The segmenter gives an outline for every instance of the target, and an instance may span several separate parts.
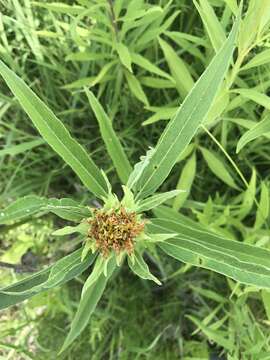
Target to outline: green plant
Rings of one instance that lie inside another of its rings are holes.
[[[127,258],[130,269],[141,278],[152,280],[159,284],[160,280],[151,274],[143,256],[144,252],[149,252],[156,258],[158,247],[169,255],[184,262],[216,271],[243,283],[270,289],[269,251],[254,246],[245,244],[223,238],[184,216],[160,205],[181,193],[181,189],[160,193],[155,193],[166,179],[179,157],[187,147],[204,120],[214,102],[230,63],[240,22],[240,14],[227,40],[217,53],[201,77],[194,86],[179,109],[162,134],[155,148],[148,150],[147,154],[132,168],[113,129],[110,120],[93,94],[86,88],[86,94],[98,120],[104,142],[123,186],[124,195],[120,201],[114,193],[106,176],[86,153],[82,146],[77,143],[58,119],[32,91],[28,86],[1,62],[0,73],[44,139],[64,160],[73,169],[87,189],[103,202],[102,209],[97,210],[82,205],[71,199],[47,199],[32,195],[19,199],[0,212],[0,224],[7,224],[24,219],[35,214],[51,212],[66,220],[77,222],[77,226],[68,226],[55,232],[59,236],[75,233],[81,234],[82,247],[49,267],[13,285],[1,289],[0,308],[5,308],[40,292],[62,284],[75,277],[94,264],[92,272],[84,284],[80,303],[69,333],[63,346],[62,351],[79,335],[86,325],[104,290],[107,282],[116,270]],[[152,219],[145,218],[144,214],[153,211],[156,217]]]

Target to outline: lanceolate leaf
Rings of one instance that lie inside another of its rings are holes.
[[[106,183],[100,171],[81,145],[76,142],[70,135],[68,131],[61,122],[54,114],[19,77],[2,62],[0,60],[0,73],[15,96],[42,136],[47,142],[63,159],[75,172],[87,188],[98,197],[106,196],[107,190]]]
[[[244,134],[240,139],[237,144],[237,148],[236,153],[240,152],[243,147],[248,143],[253,140],[261,136],[270,135],[270,117],[268,114],[263,120],[258,123]]]
[[[191,220],[175,213],[172,218],[153,219],[149,227],[149,231],[160,233],[161,232],[169,232],[178,233],[178,236],[174,238],[158,244],[166,253],[179,260],[220,273],[232,278],[237,281],[247,284],[253,285],[264,288],[270,288],[270,252],[267,250],[227,239],[206,230]],[[167,212],[171,215],[170,211]]]
[[[239,26],[240,19],[239,15],[228,38],[220,50],[216,55],[201,77],[194,86],[173,119],[169,123],[160,138],[153,154],[148,164],[145,168],[141,175],[138,183],[135,189],[138,194],[138,198],[146,197],[155,191],[162,183],[166,178],[182,152],[192,139],[201,123],[203,122],[214,100],[226,73],[230,63]]]
[[[168,192],[157,194],[156,194],[139,202],[137,210],[139,212],[143,212],[148,211],[158,206],[168,200],[174,197],[175,197],[182,192],[185,192],[182,190],[173,190]]]
[[[200,147],[201,153],[202,151],[203,156],[209,167],[212,172],[225,183],[231,187],[235,189],[239,189],[230,173],[220,158],[216,155],[214,151],[210,151],[206,148]]]
[[[116,134],[112,126],[111,121],[105,112],[101,105],[92,92],[87,89],[85,89],[89,102],[95,114],[98,121],[102,137],[106,145],[109,154],[114,164],[121,181],[125,184],[127,181],[132,169],[128,159]]]
[[[94,255],[88,256],[85,260],[81,262],[81,248],[71,254],[59,260],[55,264],[28,277],[23,280],[2,289],[0,289],[0,309],[13,305],[50,288],[63,284],[66,282],[79,275],[89,267],[93,261],[95,257]]]
[[[57,199],[53,198],[49,199],[44,198],[33,195],[30,195],[19,199],[12,203],[4,209],[0,210],[0,224],[7,224],[15,221],[17,222],[24,219],[34,215],[40,212],[50,212],[54,213],[58,216],[67,220],[74,221],[81,221],[83,218],[90,217],[91,213],[87,208],[78,204],[74,200],[63,198],[65,199]]]
[[[32,195],[30,195],[19,199],[12,203],[4,209],[0,210],[0,224],[4,224],[8,223],[12,221],[19,221],[22,219],[35,214],[41,210],[43,206],[47,206],[47,199]]]
[[[161,282],[153,275],[151,273],[148,266],[144,260],[142,254],[138,252],[135,252],[132,257],[132,259],[130,258],[128,258],[128,264],[131,270],[137,275],[143,279],[150,280],[154,281],[156,284],[161,285]]]
[[[84,291],[80,301],[78,309],[74,319],[72,322],[70,331],[68,335],[60,352],[63,352],[80,334],[88,323],[91,316],[96,307],[97,304],[101,297],[106,285],[107,281],[112,274],[116,266],[115,260],[111,259],[110,263],[108,265],[108,270],[107,277],[102,273],[90,287],[89,287]]]

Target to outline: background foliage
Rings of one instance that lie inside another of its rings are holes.
[[[97,121],[89,106],[83,87],[87,86],[96,94],[107,112],[132,164],[151,146],[155,144],[165,125],[225,40],[237,10],[236,0],[110,1],[32,2],[28,0],[0,0],[0,56],[49,106],[107,174],[117,194],[121,191],[112,163],[105,150]],[[166,280],[161,289],[149,282],[145,283],[122,268],[120,275],[111,282],[89,325],[80,338],[59,358],[72,359],[78,356],[83,359],[208,359],[212,356],[228,359],[270,359],[270,294],[252,287],[243,286],[214,273],[179,263],[162,255],[158,264],[149,259],[152,271]],[[171,206],[228,238],[269,248],[269,143],[270,130],[268,89],[270,85],[269,68],[269,33],[270,8],[268,0],[246,0],[234,63],[202,128],[177,163],[169,179],[162,187],[163,192],[176,187],[188,190],[178,195]],[[0,199],[2,208],[20,196],[34,194],[51,197],[71,197],[87,204],[97,205],[63,161],[42,140],[2,81],[0,95]],[[41,294],[23,304],[1,313],[0,352],[3,359],[47,359],[56,356],[78,304],[83,276],[62,288]],[[48,215],[14,227],[0,227],[0,261],[40,267],[51,262],[75,248],[77,240],[71,237],[65,242],[51,233],[62,221]],[[17,272],[1,269],[3,284],[23,276]]]

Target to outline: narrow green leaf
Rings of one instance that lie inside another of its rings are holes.
[[[172,77],[164,71],[159,68],[151,62],[146,58],[139,54],[135,53],[131,53],[131,58],[133,63],[134,63],[140,67],[152,73],[157,75],[168,79],[172,81],[173,81]]]
[[[201,147],[200,148],[204,158],[213,174],[215,175],[226,184],[235,189],[239,189],[235,182],[233,178],[222,161],[213,151],[213,150],[209,151],[208,149]]]
[[[46,4],[47,3],[36,2],[32,2],[33,5],[39,7],[40,7],[59,13],[71,15],[77,15],[81,13],[86,10],[83,7],[75,5],[69,5],[62,2],[54,2]]]
[[[235,15],[237,15],[238,10],[237,1],[238,0],[224,0],[225,2],[229,7],[234,14]]]
[[[270,63],[270,49],[267,49],[257,54],[245,65],[241,68],[241,72],[243,70],[247,70],[252,68],[268,64]]]
[[[167,177],[180,155],[185,149],[195,134],[198,128],[205,118],[214,101],[223,79],[228,69],[233,51],[240,20],[240,13],[228,38],[221,49],[213,59],[203,74],[184,101],[174,118],[168,124],[160,138],[148,165],[145,168],[136,186],[137,196],[141,198],[149,195],[157,189]]]
[[[152,219],[151,223],[149,226],[149,231],[158,233],[163,232],[168,232],[179,233],[178,237],[166,241],[158,244],[167,254],[179,260],[223,274],[239,282],[264,288],[270,288],[270,251],[258,247],[227,239],[213,233],[203,230],[190,220],[185,221],[183,215],[178,221],[167,219]],[[191,228],[190,222],[194,224]]]
[[[52,235],[55,236],[64,236],[76,233],[81,233],[79,234],[87,235],[89,229],[89,225],[87,222],[83,222],[76,226],[66,226],[53,232]]]
[[[68,54],[65,59],[65,61],[78,61],[82,62],[87,61],[96,61],[101,60],[108,59],[112,57],[112,55],[108,53],[97,53],[86,51],[82,52],[80,52]]]
[[[106,278],[103,273],[99,276],[97,280],[89,287],[87,289],[83,294],[80,301],[79,306],[74,319],[73,319],[70,330],[60,351],[60,353],[66,350],[69,345],[79,336],[88,323],[91,316],[97,305],[97,304],[101,297],[103,292],[105,289],[108,278],[111,276],[115,268],[116,264],[113,258],[108,266],[108,273]]]
[[[107,185],[100,171],[81,145],[80,145],[72,138],[67,130],[58,118],[53,113],[17,75],[7,67],[4,63],[0,61],[0,73],[6,82],[10,89],[18,99],[21,105],[39,131],[42,136],[47,142],[63,159],[75,172],[87,188],[98,197],[106,196],[107,192]]]
[[[163,107],[156,111],[156,113],[142,123],[143,127],[144,126],[155,123],[156,122],[160,120],[167,120],[171,118],[175,114],[178,109],[178,108],[175,107],[171,108],[167,107]]]
[[[28,277],[16,283],[1,289],[0,290],[0,310],[18,303],[41,292],[65,283],[75,277],[76,277],[86,270],[91,264],[95,257],[94,255],[88,256],[85,260],[81,262],[81,248],[71,254],[59,260],[55,264]]]
[[[215,51],[218,52],[226,40],[226,36],[222,26],[218,20],[214,11],[212,7],[209,3],[208,0],[199,0],[199,4],[196,0],[193,0],[194,3],[199,13],[205,27],[208,35]]]
[[[131,91],[136,98],[142,102],[147,106],[149,105],[148,102],[148,100],[142,88],[140,83],[134,75],[127,71],[125,71],[125,75],[128,83],[128,85]]]
[[[43,207],[47,205],[48,201],[47,199],[32,195],[30,195],[17,200],[9,205],[4,209],[0,210],[0,224],[5,224],[14,221],[19,221],[30,216],[35,214],[40,211]]]
[[[159,38],[159,42],[162,49],[165,57],[170,69],[173,79],[175,80],[177,89],[181,97],[184,98],[192,88],[194,84],[193,78],[190,74],[186,64],[184,62],[178,55],[170,45],[163,40],[164,39]]]
[[[183,190],[174,190],[163,193],[154,195],[139,202],[137,210],[139,212],[143,212],[148,211],[156,207],[170,199],[174,197],[183,192]]]
[[[14,156],[32,149],[45,143],[46,142],[42,139],[39,139],[35,140],[12,146],[6,147],[4,149],[0,150],[0,157],[7,155],[9,155]]]
[[[40,212],[50,212],[54,213],[58,216],[67,220],[74,221],[80,221],[84,218],[92,216],[90,212],[86,207],[79,205],[76,201],[69,199],[57,199],[53,198],[49,199],[44,198],[33,195],[29,195],[19,199],[15,201],[0,211],[0,224],[5,224],[16,221],[17,222],[26,218],[34,215]]]
[[[120,42],[121,43],[116,43],[115,47],[118,54],[121,62],[131,73],[133,72],[132,69],[131,65],[132,63],[131,56],[129,50],[126,45]]]
[[[262,182],[261,185],[261,190],[259,206],[257,210],[256,216],[256,220],[254,226],[255,229],[259,229],[264,223],[268,218],[270,214],[270,195],[268,186],[264,183],[266,182]]]
[[[159,285],[161,285],[161,282],[153,275],[151,273],[148,266],[144,260],[142,256],[139,252],[135,252],[132,256],[132,260],[129,256],[128,259],[128,264],[131,270],[137,275],[143,279],[150,280],[151,280],[158,284]]]
[[[190,193],[191,189],[196,173],[196,154],[194,153],[188,160],[182,170],[179,180],[177,184],[177,189],[185,190],[183,191],[185,192],[181,192],[175,199],[173,203],[173,207],[175,210],[179,210],[185,202],[188,197]]]
[[[266,135],[270,136],[270,117],[268,114],[263,120],[256,124],[241,137],[238,142],[236,152],[239,153],[243,148],[243,147],[251,141],[261,136],[266,136]]]
[[[241,220],[245,218],[250,212],[251,211],[255,201],[256,195],[256,182],[257,176],[255,168],[253,168],[251,178],[247,188],[243,194],[243,197],[242,204],[239,211],[238,215]]]
[[[155,77],[147,76],[142,76],[138,78],[141,85],[143,85],[150,88],[163,89],[175,88],[175,82],[173,79],[171,80],[164,79]]]
[[[92,92],[85,88],[85,91],[89,101],[91,107],[94,112],[99,124],[100,131],[108,152],[115,166],[117,172],[121,181],[125,184],[127,181],[132,169],[128,159],[116,134],[113,128],[112,123],[99,102]]]
[[[231,91],[239,94],[245,98],[251,100],[260,105],[264,107],[269,110],[270,110],[270,97],[265,94],[259,92],[259,91],[251,89],[236,89]]]

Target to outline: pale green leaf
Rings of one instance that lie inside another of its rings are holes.
[[[251,100],[260,105],[264,107],[269,110],[270,110],[270,97],[265,94],[261,93],[258,91],[251,89],[236,89],[231,92],[235,92],[239,94],[245,98]]]
[[[255,229],[259,229],[265,222],[269,217],[270,211],[270,194],[268,186],[264,183],[266,182],[262,182],[261,185],[261,189],[259,205],[256,215],[256,219],[254,227]]]
[[[163,232],[168,232],[179,233],[178,237],[166,241],[158,244],[167,254],[181,261],[189,263],[193,265],[209,269],[227,276],[239,282],[264,288],[270,288],[270,251],[258,247],[227,239],[206,230],[205,230],[195,222],[187,218],[176,213],[169,219],[170,214],[169,210],[163,219],[152,219],[151,223],[149,226],[149,231],[158,233]]]
[[[227,169],[223,161],[217,156],[213,150],[209,151],[208,149],[201,147],[200,148],[200,149],[206,162],[213,174],[217,176],[218,178],[231,187],[235,189],[239,189],[230,173]]]
[[[175,199],[173,203],[173,207],[175,210],[179,210],[185,202],[189,195],[196,173],[196,157],[195,152],[188,160],[182,170],[179,180],[177,184],[177,189],[185,190],[183,191],[185,192],[181,192]]]
[[[80,334],[87,325],[91,316],[97,305],[97,304],[101,297],[105,289],[108,278],[112,275],[116,265],[115,260],[114,262],[113,258],[109,264],[107,278],[102,272],[96,281],[86,290],[80,300],[79,306],[74,319],[73,319],[70,330],[60,351],[61,354]]]
[[[267,49],[257,54],[245,65],[240,69],[243,70],[247,70],[256,67],[268,64],[270,63],[270,49]]]
[[[45,143],[46,142],[42,139],[38,139],[32,141],[26,142],[16,145],[10,146],[0,150],[0,157],[7,155],[9,155],[14,156],[32,149]]]
[[[173,79],[175,80],[177,89],[181,97],[184,98],[188,93],[191,89],[193,87],[194,83],[193,79],[189,72],[188,68],[184,61],[180,58],[171,46],[162,39],[160,37],[159,42],[162,49],[165,57],[170,69]]]
[[[168,79],[172,81],[173,81],[172,77],[164,71],[159,68],[151,62],[148,59],[137,53],[131,53],[131,58],[133,63],[150,72],[157,75]]]
[[[209,3],[208,0],[197,0],[199,1],[193,0],[194,3],[199,13],[205,27],[208,35],[211,41],[212,45],[216,52],[220,51],[219,50],[223,45],[226,40],[226,36],[224,30],[222,26],[218,20],[214,11],[212,7]]]
[[[158,284],[159,285],[161,285],[161,282],[153,275],[151,273],[148,266],[144,260],[142,255],[138,252],[136,250],[136,252],[132,254],[132,260],[129,256],[128,259],[128,264],[131,270],[137,275],[143,279],[150,280],[151,280]]]
[[[61,122],[53,113],[17,75],[12,71],[2,62],[0,62],[0,73],[13,93],[17,98],[24,109],[42,136],[47,142],[63,159],[75,172],[87,188],[98,197],[106,196],[107,192],[107,187],[103,177],[100,171],[81,145],[74,140]]]
[[[18,303],[40,292],[65,283],[73,278],[78,276],[90,266],[94,259],[95,255],[88,256],[85,260],[81,262],[81,249],[80,249],[61,259],[54,264],[47,268],[31,275],[16,283],[0,289],[0,310]]]
[[[167,120],[173,117],[178,109],[179,108],[173,107],[171,108],[167,107],[163,107],[158,110],[157,110],[155,114],[150,117],[141,124],[144,126],[149,125],[154,123],[160,120]]]
[[[147,106],[149,105],[148,102],[146,95],[143,90],[140,83],[136,77],[129,72],[127,71],[125,71],[125,75],[128,83],[128,85],[131,91],[136,98]]]
[[[131,73],[132,71],[132,66],[131,68],[132,61],[130,53],[128,47],[124,44],[120,42],[121,43],[116,43],[115,46],[117,52],[119,56],[121,62]]]
[[[74,221],[80,221],[84,218],[89,217],[91,214],[89,210],[86,207],[78,205],[76,201],[69,199],[57,199],[53,198],[49,199],[44,198],[33,195],[29,195],[19,199],[15,201],[9,205],[5,208],[0,210],[0,224],[7,224],[11,222],[17,221],[17,222],[26,218],[34,215],[40,212],[53,212],[58,216],[67,220]]]
[[[239,140],[237,144],[237,148],[236,151],[237,153],[241,151],[245,145],[249,143],[251,141],[261,136],[266,136],[266,135],[270,136],[270,117],[268,114],[263,120],[256,124],[245,133],[242,136]]]
[[[217,55],[215,56],[210,64],[184,101],[174,118],[168,124],[160,138],[151,158],[148,164],[142,173],[135,189],[138,193],[138,197],[142,198],[147,196],[154,192],[163,182],[167,177],[180,155],[185,149],[195,134],[200,125],[204,120],[214,100],[229,66],[231,59],[238,30],[240,19],[240,14],[229,36],[229,37]]]
[[[174,190],[163,193],[157,194],[156,194],[139,202],[138,204],[137,211],[139,212],[143,212],[148,211],[156,207],[170,199],[177,196],[178,195],[184,191],[182,190]]]
[[[40,7],[59,13],[71,15],[77,15],[81,13],[86,10],[83,7],[75,5],[69,5],[65,3],[61,2],[44,3],[38,2],[32,2],[33,5],[39,7]]]
[[[105,112],[102,106],[92,92],[85,88],[85,91],[89,101],[91,107],[94,112],[99,125],[100,131],[108,152],[114,164],[116,170],[122,183],[126,183],[130,174],[132,170],[131,166],[127,157],[117,136],[113,128],[111,120]]]

